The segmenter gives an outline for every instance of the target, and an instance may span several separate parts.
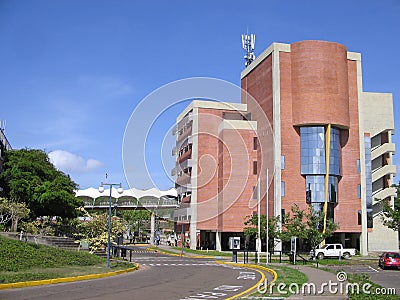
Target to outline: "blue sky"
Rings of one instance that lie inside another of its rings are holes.
[[[13,148],[38,148],[52,154],[61,169],[70,175],[83,188],[98,186],[108,172],[108,180],[122,183],[127,188],[122,162],[122,142],[126,125],[137,104],[151,92],[168,83],[185,78],[201,76],[219,78],[239,85],[244,63],[240,35],[248,30],[256,35],[256,57],[272,42],[290,43],[308,39],[320,39],[342,43],[351,51],[362,53],[363,67],[363,87],[365,91],[394,93],[395,116],[399,119],[400,79],[399,39],[400,17],[400,0],[369,1],[350,1],[291,0],[283,1],[154,1],[28,0],[22,1],[0,0],[0,120],[6,120],[6,134]],[[155,156],[159,155],[159,141],[169,134],[168,130],[184,105],[170,109],[154,129],[154,144],[149,143]],[[162,168],[160,157],[153,157],[149,167],[158,188],[165,189],[173,186]],[[136,188],[151,188],[138,174]],[[396,164],[400,166],[399,159],[395,155]],[[400,145],[396,134],[393,139]],[[400,125],[396,119],[396,128]]]

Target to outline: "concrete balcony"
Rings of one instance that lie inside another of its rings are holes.
[[[193,163],[193,160],[191,158],[184,160],[181,164],[177,164],[176,167],[171,170],[171,176],[175,176],[181,171],[189,167],[192,167]]]
[[[190,203],[191,199],[191,198],[190,194],[189,196],[184,197],[181,199],[181,203]]]
[[[172,131],[172,135],[177,136],[179,139],[179,135],[180,135],[190,127],[192,126],[193,114],[189,114],[189,115],[182,119],[178,124],[173,127]]]
[[[191,136],[192,134],[192,128],[190,125],[190,127],[185,129],[180,135],[178,132],[177,139],[177,143],[180,143],[178,142],[182,141],[186,138]]]
[[[386,175],[392,174],[395,175],[396,173],[396,166],[394,165],[386,165],[382,167],[373,171],[372,174],[372,182],[374,182]]]
[[[385,143],[380,146],[373,149],[371,153],[371,159],[373,160],[386,153],[395,153],[395,144],[393,143]]]
[[[190,192],[192,191],[192,187],[191,184],[189,184],[185,186],[179,186],[176,188],[178,195],[186,192]]]
[[[176,185],[177,184],[181,186],[184,186],[192,184],[191,183],[191,179],[190,175],[186,174],[182,175],[184,176],[177,177],[176,181]]]
[[[181,155],[178,159],[178,162],[181,163],[186,160],[191,158],[192,150],[191,148],[190,150],[189,150]]]
[[[176,176],[178,172],[178,167],[176,167],[172,169],[171,172],[171,176]]]
[[[397,191],[395,187],[388,187],[390,188],[386,188],[379,191],[372,195],[374,204],[380,202],[380,200],[382,200],[392,196],[396,196],[396,193]],[[374,200],[377,199],[379,200]]]

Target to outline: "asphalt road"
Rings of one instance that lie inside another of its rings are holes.
[[[205,259],[184,258],[157,254],[137,248],[138,252],[133,253],[133,260],[141,265],[139,270],[121,275],[93,280],[74,282],[6,290],[0,291],[0,299],[49,299],[55,299],[59,300],[68,299],[160,299],[194,299],[199,298],[226,299],[242,292],[257,284],[262,277],[258,271],[235,266],[216,264],[214,260]]]
[[[389,291],[388,289],[395,289],[396,294],[400,295],[400,270],[395,269],[391,269],[383,270],[378,266],[377,260],[372,260],[369,264],[349,265],[343,265],[332,267],[338,270],[342,270],[349,274],[351,273],[356,274],[365,274],[369,276],[372,281],[378,284],[387,289],[386,291],[384,292],[388,293]]]

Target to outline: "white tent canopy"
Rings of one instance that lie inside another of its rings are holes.
[[[163,191],[153,188],[146,190],[142,190],[134,188],[124,190],[121,194],[117,192],[117,188],[113,188],[111,192],[111,197],[117,199],[123,197],[132,197],[138,199],[138,200],[145,197],[149,197],[160,198],[164,196],[169,197],[177,197],[177,192],[175,188],[171,188],[170,190]],[[104,196],[108,197],[110,194],[110,189],[105,189],[101,194],[97,188],[92,187],[82,190],[78,190],[74,193],[76,197],[88,197],[94,199]]]

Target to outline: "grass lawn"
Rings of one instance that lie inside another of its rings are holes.
[[[0,236],[0,283],[8,283],[24,281],[39,280],[74,276],[98,273],[104,273],[110,271],[106,266],[106,261],[105,259],[86,252],[71,251],[59,249],[43,245],[39,245],[10,239]],[[132,264],[121,261],[112,261],[111,265],[111,272],[132,267]]]
[[[292,294],[288,293],[284,295],[277,293],[276,288],[278,285],[283,283],[287,286],[293,283],[297,283],[299,287],[308,280],[307,276],[299,271],[290,267],[282,265],[276,266],[278,265],[267,265],[267,267],[272,269],[277,272],[278,278],[274,286],[275,288],[263,290],[261,287],[260,292],[256,292],[250,295],[252,296],[250,297],[262,299],[264,297],[288,297]]]

